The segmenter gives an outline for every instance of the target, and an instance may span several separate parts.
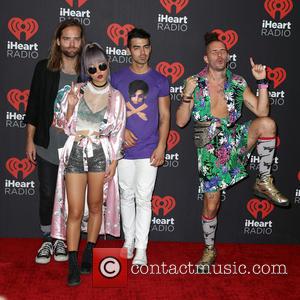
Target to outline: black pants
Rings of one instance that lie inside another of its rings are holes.
[[[39,182],[39,206],[40,224],[43,226],[51,226],[53,208],[57,177],[58,169],[58,165],[53,164],[45,160],[37,155],[38,176]]]

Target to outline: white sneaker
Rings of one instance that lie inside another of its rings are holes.
[[[68,259],[68,254],[67,247],[64,241],[62,240],[56,240],[53,246],[54,257],[55,261],[61,262],[69,260]]]
[[[35,262],[39,264],[46,264],[50,262],[52,254],[53,254],[53,247],[51,242],[43,242],[42,246],[40,248],[36,257],[35,258]]]
[[[136,253],[134,258],[132,262],[133,265],[147,265],[147,260],[146,249],[136,249]]]
[[[126,248],[127,252],[127,256],[123,258],[129,259],[132,259],[133,257],[134,247],[134,243],[127,243],[125,240],[125,243],[124,243],[122,248]],[[121,254],[122,256],[122,253]]]

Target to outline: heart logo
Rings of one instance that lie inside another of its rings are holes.
[[[281,67],[277,67],[273,69],[272,69],[269,67],[267,67],[267,78],[274,83],[274,88],[277,88],[280,84],[284,82],[286,78],[286,71]]]
[[[271,17],[275,20],[276,14],[277,13],[279,13],[279,16],[280,20],[284,18],[286,15],[290,13],[290,12],[293,8],[293,4],[292,0],[266,0],[264,4],[264,7],[265,9]]]
[[[78,8],[79,8],[85,4],[88,0],[78,0]],[[72,7],[74,7],[74,0],[64,0]]]
[[[20,111],[20,106],[22,103],[24,111],[24,112],[26,111],[28,102],[29,92],[30,92],[28,89],[23,91],[21,91],[18,89],[13,89],[8,92],[6,97],[11,106],[12,106],[18,111]]]
[[[8,28],[11,33],[19,40],[21,40],[21,33],[24,32],[26,41],[28,41],[37,32],[39,27],[37,21],[31,18],[28,18],[23,21],[23,20],[17,17],[14,17],[9,20],[8,24]]]
[[[258,213],[260,212],[263,219],[269,215],[273,210],[275,206],[266,200],[260,200],[255,198],[250,200],[249,200],[247,204],[247,209],[254,218],[257,219],[258,217]]]
[[[175,6],[176,8],[176,14],[178,14],[182,9],[188,5],[189,1],[190,0],[160,0],[161,5],[170,13],[172,12],[172,7]]]
[[[174,130],[170,130],[167,141],[167,150],[169,151],[175,147],[179,142],[180,140],[180,136],[178,132]]]
[[[211,32],[214,32],[218,34],[218,39],[224,43],[226,45],[227,49],[228,50],[232,48],[238,41],[238,35],[235,30],[230,30],[224,31],[220,29],[216,29]]]
[[[154,214],[158,216],[159,214],[160,209],[162,209],[163,213],[163,216],[166,216],[169,212],[173,210],[176,205],[176,203],[175,198],[174,198],[171,196],[159,197],[161,196],[154,195],[152,198],[152,210]]]
[[[174,84],[184,73],[184,66],[179,62],[169,63],[164,61],[157,64],[156,69],[158,72],[167,77],[170,76],[172,84]]]
[[[21,160],[15,157],[11,157],[13,158],[8,159],[6,163],[6,168],[7,170],[13,177],[18,178],[18,173],[21,172],[22,174],[22,179],[24,179],[29,175],[35,170],[35,165],[30,162],[29,159],[26,158],[22,159]]]
[[[113,23],[109,25],[107,29],[107,34],[110,39],[117,45],[119,45],[120,39],[123,39],[123,45],[126,46],[127,44],[127,40],[128,32],[130,32],[135,26],[131,24],[126,24],[122,26],[116,23]]]

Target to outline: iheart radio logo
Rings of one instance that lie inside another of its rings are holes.
[[[271,17],[275,20],[276,14],[277,13],[279,13],[279,16],[280,20],[284,18],[286,15],[290,13],[290,12],[293,8],[293,4],[292,0],[266,0],[264,4],[264,7],[265,9]]]
[[[122,26],[116,23],[113,23],[109,25],[107,29],[107,34],[110,39],[117,45],[119,45],[120,39],[123,39],[123,45],[126,46],[127,44],[127,38],[128,32],[130,32],[135,26],[131,24],[126,24]]]
[[[286,71],[281,67],[277,67],[273,69],[272,69],[269,67],[267,67],[267,78],[274,83],[274,88],[278,87],[281,83],[283,83],[286,78]]]
[[[172,84],[174,84],[184,73],[184,66],[179,62],[169,63],[164,61],[159,63],[158,63],[156,67],[156,70],[162,74],[167,77],[170,76]]]
[[[220,29],[215,29],[211,32],[214,32],[218,34],[218,39],[223,42],[226,46],[228,50],[232,48],[238,41],[238,35],[234,30],[230,30],[224,31]]]
[[[35,165],[30,162],[29,159],[26,158],[22,159],[21,160],[15,157],[11,157],[13,158],[8,159],[6,163],[6,168],[9,173],[16,178],[18,178],[18,173],[21,172],[22,174],[22,179],[24,179],[35,170]]]
[[[178,14],[182,9],[188,5],[189,1],[190,0],[160,0],[160,2],[165,9],[170,13],[171,13],[173,5],[174,6],[176,7],[176,14]]]
[[[160,197],[156,195],[155,194],[152,198],[152,210],[154,214],[158,216],[159,214],[160,209],[162,209],[163,213],[163,216],[166,216],[169,212],[173,210],[176,205],[176,203],[175,198],[174,198],[171,196]]]
[[[258,218],[258,214],[260,211],[261,215],[262,219],[263,219],[269,215],[273,210],[275,206],[266,200],[260,200],[255,198],[250,200],[249,200],[247,204],[247,209],[254,218],[256,219]]]
[[[300,180],[300,170],[297,175],[297,178],[299,182]]]
[[[22,103],[24,111],[25,112],[27,110],[28,98],[30,90],[26,89],[28,90],[21,91],[18,89],[11,89],[7,94],[7,99],[10,104],[18,111],[20,111],[20,106]]]
[[[88,0],[79,0],[77,1],[78,5],[78,9],[79,8],[85,4]],[[65,0],[65,2],[66,2],[72,7],[74,7],[74,0]]]
[[[178,132],[174,130],[170,130],[167,141],[167,150],[169,151],[175,147],[179,142],[180,140],[180,136]]]
[[[23,21],[23,20],[17,17],[14,17],[9,20],[8,24],[8,28],[11,33],[19,40],[21,40],[21,33],[24,32],[26,41],[28,41],[31,37],[35,35],[38,30],[39,26],[36,20],[32,19],[33,18],[28,18]]]

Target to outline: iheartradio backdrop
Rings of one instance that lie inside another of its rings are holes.
[[[204,67],[203,58],[203,36],[206,31],[214,30],[220,33],[231,54],[229,65],[232,71],[243,76],[256,93],[256,84],[251,74],[249,56],[253,57],[255,62],[267,65],[270,87],[271,115],[278,124],[277,150],[273,166],[273,174],[280,189],[291,199],[292,209],[278,209],[264,199],[258,199],[253,196],[252,191],[259,160],[256,151],[252,154],[249,164],[249,178],[236,185],[222,194],[222,205],[219,217],[217,241],[224,242],[267,243],[299,243],[300,230],[298,224],[300,204],[299,123],[299,104],[296,68],[299,58],[295,45],[299,3],[295,0],[253,0],[249,1],[231,0],[224,1],[214,0],[207,1],[187,0],[130,0],[126,1],[112,0],[55,0],[31,0],[23,1],[11,0],[2,2],[1,17],[2,22],[1,31],[1,110],[0,203],[0,237],[39,237],[38,198],[38,184],[35,167],[28,162],[24,152],[25,128],[22,122],[26,109],[31,79],[36,62],[47,56],[52,34],[58,22],[70,17],[75,17],[86,26],[87,40],[100,42],[110,57],[113,71],[121,68],[131,62],[125,51],[127,33],[135,26],[144,28],[152,34],[153,52],[150,65],[169,78],[172,103],[172,120],[165,165],[160,168],[153,198],[153,214],[150,239],[176,241],[202,241],[201,219],[202,195],[198,193],[197,167],[195,150],[193,144],[191,123],[183,130],[175,125],[175,111],[178,106],[184,78],[197,72]],[[255,117],[246,109],[242,121]]]

